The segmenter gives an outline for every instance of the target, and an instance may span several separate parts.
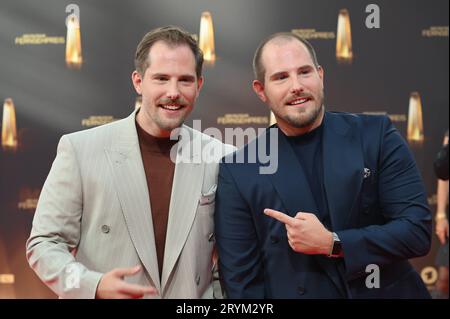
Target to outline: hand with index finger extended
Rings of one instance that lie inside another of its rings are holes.
[[[331,232],[327,230],[315,214],[304,212],[298,212],[294,218],[281,212],[271,209],[265,209],[264,212],[267,216],[271,217],[281,222],[285,225],[287,233],[287,239],[290,246],[295,252],[307,254],[321,254],[328,255],[332,247],[333,241],[333,237]]]
[[[286,214],[276,210],[266,208],[264,211],[265,214],[285,224],[286,225],[292,226],[295,220],[296,219]]]

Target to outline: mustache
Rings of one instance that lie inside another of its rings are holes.
[[[295,94],[290,96],[286,99],[286,103],[287,103],[296,99],[301,98],[307,98],[313,100],[314,98],[312,94],[306,93],[302,93],[300,94]]]
[[[158,104],[166,105],[171,104],[177,104],[181,106],[187,106],[188,104],[188,103],[184,98],[180,97],[176,99],[165,98],[161,98],[158,102]]]

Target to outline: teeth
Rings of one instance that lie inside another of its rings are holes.
[[[163,108],[169,110],[177,110],[181,108],[181,106],[179,105],[162,105]]]
[[[309,99],[304,98],[303,99],[299,99],[294,101],[288,104],[295,105],[301,104],[307,101]]]

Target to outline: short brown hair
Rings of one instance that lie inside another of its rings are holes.
[[[138,45],[136,50],[134,63],[137,71],[143,76],[150,63],[148,56],[149,51],[154,43],[161,40],[172,46],[187,45],[192,51],[194,55],[196,64],[196,72],[197,78],[200,78],[202,73],[203,57],[203,53],[199,47],[196,40],[192,36],[192,35],[178,27],[172,26],[167,26],[151,30],[151,31],[144,35],[144,36]]]
[[[315,51],[312,45],[305,39],[291,32],[281,32],[270,35],[261,42],[256,50],[253,61],[253,69],[255,78],[261,82],[264,83],[265,70],[263,65],[261,61],[262,55],[263,50],[266,44],[273,39],[277,38],[286,39],[295,39],[299,41],[306,46],[307,49],[316,68],[320,66],[319,65]]]

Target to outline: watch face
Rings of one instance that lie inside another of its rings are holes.
[[[334,241],[334,243],[332,253],[333,256],[340,256],[342,252],[342,246],[340,241]]]
[[[341,242],[338,236],[335,232],[332,233],[333,239],[333,245],[331,253],[329,256],[330,257],[341,257],[342,255],[342,247]]]

